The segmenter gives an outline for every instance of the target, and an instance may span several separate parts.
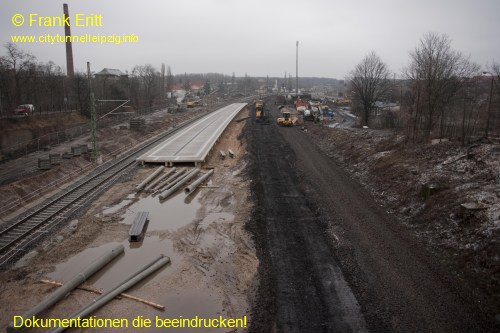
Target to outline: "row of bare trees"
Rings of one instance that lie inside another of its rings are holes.
[[[51,61],[44,63],[37,61],[36,57],[30,53],[22,50],[15,44],[8,42],[5,46],[6,53],[0,57],[0,116],[6,116],[11,115],[18,104],[34,104],[36,111],[71,109],[78,109],[84,114],[88,113],[88,101],[89,87],[87,73],[76,72],[73,77],[67,77],[62,68]],[[101,100],[131,100],[136,108],[149,107],[164,100],[166,87],[173,87],[174,79],[169,66],[166,75],[162,64],[162,73],[158,72],[152,65],[135,66],[131,74],[111,76],[95,76],[92,83],[96,99]]]
[[[427,33],[421,39],[417,47],[409,54],[410,58],[408,66],[401,72],[403,79],[397,82],[391,79],[391,73],[385,63],[372,51],[351,71],[349,78],[353,92],[354,107],[361,116],[363,125],[371,125],[372,119],[376,114],[376,103],[394,101],[400,105],[399,112],[389,114],[398,118],[398,127],[405,129],[409,139],[417,141],[426,141],[432,138],[459,138],[464,142],[472,136],[500,136],[500,120],[497,116],[500,112],[500,66],[495,63],[488,66],[488,71],[481,75],[480,66],[458,51],[452,49],[449,37],[443,34]]]
[[[60,107],[64,106],[65,96],[67,101],[67,97],[68,87],[64,86],[68,83],[63,80],[64,74],[61,68],[54,63],[50,61],[46,63],[41,63],[31,54],[19,49],[14,43],[9,43],[5,45],[6,54],[0,57],[0,115],[6,115],[12,112],[18,104],[34,104],[38,106]]]
[[[76,72],[73,77],[67,77],[62,68],[52,62],[44,63],[38,61],[35,56],[20,49],[16,44],[8,43],[5,46],[6,53],[0,57],[0,116],[12,115],[16,106],[20,104],[34,104],[37,110],[56,110],[79,109],[83,114],[88,114],[88,82],[87,73]],[[156,106],[164,106],[171,101],[167,98],[174,89],[184,89],[189,91],[193,82],[200,82],[205,87],[197,94],[209,94],[215,91],[222,93],[246,92],[251,93],[258,88],[257,80],[248,76],[236,78],[234,73],[230,76],[218,73],[198,74],[182,74],[174,75],[170,67],[162,64],[160,70],[149,64],[135,66],[130,73],[122,75],[94,75],[92,85],[97,100],[130,100],[132,106],[138,109]],[[104,103],[99,106],[104,109],[115,107]]]

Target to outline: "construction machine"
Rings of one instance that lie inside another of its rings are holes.
[[[293,126],[293,122],[291,118],[291,115],[289,111],[283,111],[282,113],[282,117],[278,118],[277,117],[277,121],[278,125],[285,127],[289,127]]]
[[[264,102],[261,100],[256,100],[254,104],[256,115],[257,120],[260,120],[263,115],[264,106]]]

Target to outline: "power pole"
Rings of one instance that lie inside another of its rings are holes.
[[[90,62],[87,62],[88,81],[89,95],[89,102],[91,118],[91,136],[93,148],[93,160],[96,161],[98,160],[99,154],[97,146],[96,139],[97,122],[95,110],[95,104],[94,93],[92,89],[91,81]]]
[[[160,105],[163,107],[165,104],[164,95],[165,97],[165,65],[166,64],[162,63],[161,68],[161,74],[160,93]]]
[[[296,44],[296,97],[298,100],[298,51],[299,41],[297,41]]]

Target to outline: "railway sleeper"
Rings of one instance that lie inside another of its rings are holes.
[[[8,244],[9,244],[17,237],[10,237],[12,238],[7,238],[2,240],[0,244],[0,248],[2,248],[8,246]]]
[[[50,206],[52,207],[47,207],[43,212],[42,210],[41,214],[47,213],[49,214],[53,214],[62,209],[60,208],[56,208],[58,207]]]
[[[59,202],[61,203],[53,204],[55,205],[51,206],[57,209],[60,209],[66,206],[67,204],[63,202]]]
[[[36,225],[46,220],[46,218],[34,218],[30,220],[30,222],[31,220],[30,225]]]
[[[52,215],[56,213],[61,210],[61,208],[51,207],[45,211],[43,212],[48,214],[51,215]]]
[[[49,213],[45,211],[37,215],[30,219],[31,220],[44,220],[48,218],[54,214],[55,213]]]
[[[64,207],[69,205],[73,202],[77,200],[78,200],[78,196],[77,198],[65,200],[65,201],[61,203],[61,208],[65,208]]]
[[[29,226],[26,226],[28,227],[21,227],[13,231],[13,232],[17,232],[24,233],[28,231],[33,227]]]

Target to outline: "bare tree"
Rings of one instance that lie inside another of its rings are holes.
[[[136,78],[138,78],[144,92],[145,100],[146,104],[150,107],[153,105],[154,95],[155,90],[153,88],[156,82],[157,72],[155,68],[151,64],[147,64],[142,66],[135,66],[132,73]]]
[[[484,90],[479,80],[470,80],[463,85],[461,90],[455,98],[455,103],[459,105],[462,104],[461,127],[460,134],[462,145],[466,144],[466,139],[472,135],[475,131],[480,111],[483,105],[482,97]],[[458,118],[460,112],[456,112]],[[457,107],[457,111],[461,107]]]
[[[165,76],[165,65],[163,62],[161,66],[160,86],[160,104],[162,104],[163,105],[165,93],[165,81],[166,83]]]
[[[78,104],[80,111],[80,112],[85,113],[87,110],[86,103],[87,105],[88,86],[87,77],[84,73],[78,72],[76,72],[72,78],[74,91],[77,97]]]
[[[428,139],[437,121],[440,121],[440,136],[443,136],[446,117],[445,110],[451,111],[452,109],[447,107],[454,96],[468,79],[478,71],[479,66],[461,53],[451,49],[451,41],[447,35],[432,33],[427,33],[420,41],[419,45],[414,50],[410,52],[410,63],[408,67],[404,69],[404,74],[406,78],[412,81],[412,86],[418,96],[415,116],[421,118],[414,120],[418,127],[420,124],[424,129],[424,138]]]
[[[36,58],[30,53],[19,49],[17,45],[10,42],[4,45],[7,52],[5,56],[0,57],[0,61],[3,65],[2,66],[13,76],[14,82],[15,96],[15,100],[14,104],[20,103],[22,96],[22,88],[21,81],[23,75],[31,65],[35,62]]]
[[[167,91],[171,93],[173,93],[172,92],[174,85],[174,77],[172,73],[171,68],[169,65],[167,68]]]
[[[350,82],[355,95],[355,99],[359,100],[362,106],[362,118],[363,124],[368,126],[372,110],[376,101],[384,98],[391,86],[389,78],[390,73],[386,64],[372,51],[357,65],[347,78]]]
[[[491,121],[493,131],[497,130],[497,136],[500,132],[500,130],[496,124],[499,117],[500,119],[500,102],[497,102],[497,107],[498,108],[497,112],[492,115],[491,109],[494,99],[494,95],[496,95],[496,100],[498,101],[500,98],[500,64],[494,61],[491,65],[487,66],[488,71],[491,76],[490,87],[489,99],[488,104],[487,121],[485,133],[487,137]]]

